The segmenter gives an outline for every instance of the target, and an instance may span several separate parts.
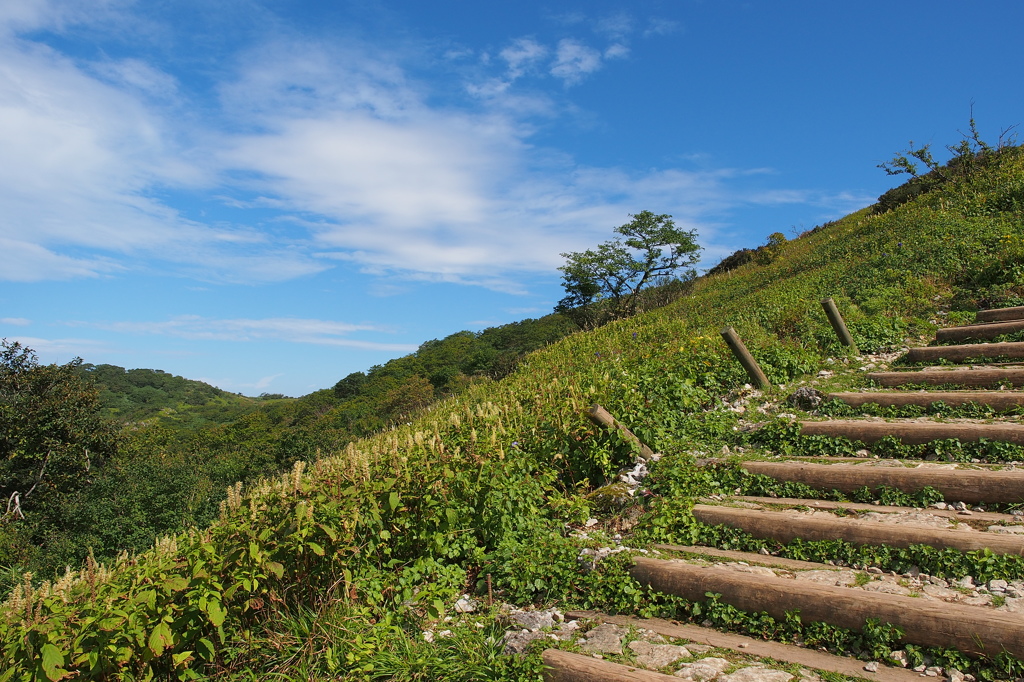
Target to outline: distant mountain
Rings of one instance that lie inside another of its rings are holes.
[[[102,409],[107,416],[126,421],[139,421],[153,419],[197,426],[207,423],[226,423],[258,408],[260,401],[227,392],[200,381],[192,380],[160,370],[148,369],[130,369],[108,364],[82,364],[79,370],[92,380],[98,389]]]

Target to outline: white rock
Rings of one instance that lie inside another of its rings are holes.
[[[456,603],[454,608],[457,613],[471,613],[475,611],[477,606],[476,601],[471,599],[468,595],[463,595]]]
[[[708,657],[682,666],[672,674],[676,677],[693,680],[697,682],[706,682],[714,679],[732,664],[728,660],[714,657]]]
[[[790,682],[794,677],[788,672],[757,667],[746,667],[727,675],[722,675],[718,678],[719,682]]]

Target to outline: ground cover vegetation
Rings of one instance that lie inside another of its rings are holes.
[[[611,543],[611,533],[626,530],[629,547],[672,541],[768,551],[800,559],[843,556],[853,565],[903,571],[913,564],[937,576],[1024,577],[1019,557],[918,547],[904,549],[795,541],[784,546],[697,522],[690,511],[697,497],[734,492],[790,494],[785,484],[743,475],[734,463],[698,467],[698,459],[739,447],[758,452],[807,447],[826,454],[844,453],[847,443],[796,443],[781,411],[791,386],[845,358],[817,301],[829,295],[840,305],[861,352],[895,348],[934,332],[939,307],[958,313],[1024,299],[1024,150],[1009,146],[985,152],[974,173],[949,179],[881,213],[870,207],[786,242],[777,240],[769,257],[694,280],[685,296],[664,307],[566,337],[526,356],[500,380],[470,379],[444,397],[446,382],[423,373],[439,400],[422,409],[401,405],[393,418],[359,440],[333,445],[322,419],[372,378],[347,377],[330,394],[280,402],[242,419],[276,419],[274,409],[309,414],[308,441],[296,440],[294,459],[273,455],[274,466],[292,465],[291,472],[231,487],[211,522],[165,537],[152,549],[85,566],[47,581],[28,575],[12,591],[0,615],[1,680],[265,679],[539,679],[539,656],[503,656],[498,603],[546,604],[711,622],[719,628],[882,658],[900,633],[880,622],[854,632],[790,616],[783,620],[738,611],[711,595],[698,603],[654,593],[629,578],[631,551],[614,554],[587,571],[578,560],[581,549]],[[588,422],[581,413],[598,401],[664,457],[653,466],[647,489],[634,496],[614,487],[616,472],[636,456],[631,443]],[[737,328],[775,386],[759,397],[765,409],[741,413],[728,407],[747,380],[717,334],[725,324]],[[1019,677],[1024,669],[1011,657],[969,661],[957,652],[902,645],[908,653],[993,680]],[[459,613],[453,605],[464,592],[478,601],[475,613]],[[572,532],[593,516],[600,524],[587,538]],[[161,450],[138,444],[137,456]],[[268,450],[256,437],[252,452]],[[497,604],[486,606],[489,587]],[[218,429],[245,429],[237,422]]]

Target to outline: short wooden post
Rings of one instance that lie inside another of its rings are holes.
[[[753,357],[749,352],[733,327],[727,327],[721,330],[722,337],[729,346],[735,356],[744,368],[752,382],[760,389],[768,388],[771,384]]]
[[[859,351],[833,299],[830,297],[822,299],[821,303],[831,325],[835,331],[841,343],[851,349],[855,354]]]
[[[645,444],[625,426],[617,422],[610,413],[598,404],[594,404],[587,411],[587,416],[596,424],[609,430],[614,429],[618,430],[624,437],[628,441],[632,443],[639,449],[641,458],[645,460],[650,460],[654,453],[652,449]]]

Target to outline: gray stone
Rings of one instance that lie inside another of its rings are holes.
[[[1024,526],[1015,525],[1014,526],[993,525],[988,527],[988,532],[1000,534],[1024,534]]]
[[[988,589],[993,592],[1005,592],[1009,585],[1007,581],[994,579],[995,580],[990,580],[987,584]]]
[[[718,678],[719,682],[788,682],[794,678],[789,672],[758,667],[746,667],[738,670],[727,675],[723,675]]]
[[[864,665],[863,668],[866,671],[874,673],[878,671],[879,667],[879,663],[876,661],[871,661]]]
[[[933,677],[937,677],[943,675],[943,668],[937,666],[928,667],[924,672],[926,676]]]
[[[949,681],[950,682],[964,682],[965,675],[960,671],[956,669],[950,669],[946,671]]]
[[[667,666],[681,658],[687,658],[692,655],[685,647],[671,644],[656,644],[637,640],[629,643],[628,648],[633,651],[638,665],[645,668],[656,670]]]
[[[716,648],[710,645],[692,644],[693,643],[685,645],[688,650],[694,655],[704,654]]]
[[[531,631],[536,631],[546,627],[551,627],[555,624],[552,611],[520,611],[510,614],[511,619],[523,627]]]
[[[693,680],[696,682],[707,682],[714,679],[732,664],[728,660],[720,658],[708,657],[694,662],[685,664],[678,669],[673,675],[680,678]]]
[[[587,633],[585,643],[581,646],[582,650],[591,653],[597,653],[622,655],[622,640],[627,632],[627,628],[607,623],[598,626]]]
[[[532,642],[539,639],[546,639],[547,635],[541,632],[519,631],[510,631],[503,636],[504,650],[504,654],[523,654],[527,652]]]
[[[457,613],[471,613],[476,610],[477,604],[474,600],[470,599],[468,595],[463,595],[456,603],[454,608]]]

